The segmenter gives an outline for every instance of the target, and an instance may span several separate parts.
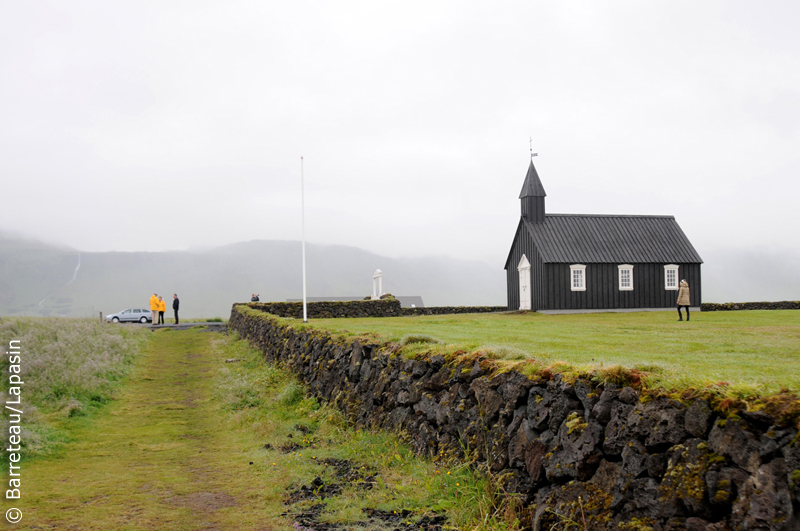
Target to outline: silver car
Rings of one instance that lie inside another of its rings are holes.
[[[107,316],[106,315],[105,320],[111,322],[138,322],[143,323],[152,322],[151,310],[145,309],[127,309]]]

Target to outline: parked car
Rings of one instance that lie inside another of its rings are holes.
[[[107,316],[106,315],[105,320],[111,322],[135,322],[137,321],[143,323],[152,322],[151,310],[146,309],[127,309]]]

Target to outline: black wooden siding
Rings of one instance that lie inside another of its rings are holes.
[[[592,309],[669,308],[676,306],[678,290],[665,290],[664,264],[633,264],[634,289],[630,291],[619,291],[618,264],[586,264],[586,291],[571,291],[570,264],[543,264],[530,241],[526,244],[523,232],[520,243],[512,254],[510,263],[514,265],[507,270],[507,298],[509,311],[519,310],[519,274],[516,268],[524,252],[531,265],[532,310]],[[698,307],[702,304],[702,290],[700,274],[700,264],[679,264],[679,279],[686,279],[690,287],[691,306]]]
[[[545,221],[545,197],[537,196],[539,197],[529,196],[521,199],[522,216],[534,223],[540,223]]]
[[[665,290],[664,264],[634,264],[633,273],[634,287],[633,291],[619,291],[618,264],[588,263],[586,269],[586,291],[571,291],[570,264],[544,264],[542,282],[537,286],[544,296],[537,298],[541,301],[536,309],[550,310],[573,309],[667,308],[676,306],[678,290]],[[691,306],[699,306],[702,302],[702,291],[700,273],[701,264],[677,264],[679,268],[678,275],[679,279],[686,279],[690,286]],[[516,307],[509,305],[509,309],[518,310],[518,292],[514,301],[509,292],[509,301],[515,303]],[[519,290],[518,279],[513,289]]]

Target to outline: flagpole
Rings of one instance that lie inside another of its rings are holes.
[[[301,209],[302,231],[302,265],[303,287],[303,323],[307,322],[307,307],[306,284],[306,269],[305,246],[304,208],[304,188],[303,165],[303,158],[301,155]]]

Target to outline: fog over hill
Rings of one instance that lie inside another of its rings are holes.
[[[302,294],[301,261],[301,243],[296,241],[253,241],[236,243],[206,250],[158,252],[83,252],[65,247],[0,234],[0,315],[94,316],[100,311],[106,314],[134,306],[147,307],[149,296],[155,291],[171,301],[172,292],[180,294],[182,315],[189,317],[228,317],[232,303],[246,301],[254,291],[265,301],[300,298]],[[439,256],[416,258],[388,258],[355,247],[307,244],[308,296],[366,296],[370,294],[372,272],[379,267],[384,273],[384,291],[398,295],[420,295],[427,306],[448,305],[504,305],[506,301],[503,256],[494,264]],[[778,300],[800,300],[800,278],[796,275],[800,262],[800,253],[771,253],[765,250],[750,249],[746,251],[724,250],[703,252],[703,300],[707,302]]]
[[[147,307],[149,297],[154,291],[168,299],[168,308],[173,293],[179,294],[183,316],[229,316],[231,303],[248,301],[252,292],[260,293],[262,300],[283,300],[302,297],[301,244],[295,241],[254,241],[237,243],[202,251],[88,253],[15,238],[0,237],[0,312],[4,315],[37,315],[90,316],[102,311],[106,314],[134,306]],[[308,296],[368,296],[372,292],[372,272],[379,267],[384,272],[383,290],[396,295],[421,295],[426,305],[505,305],[504,271],[483,262],[458,260],[446,257],[388,258],[354,247],[307,244]]]

